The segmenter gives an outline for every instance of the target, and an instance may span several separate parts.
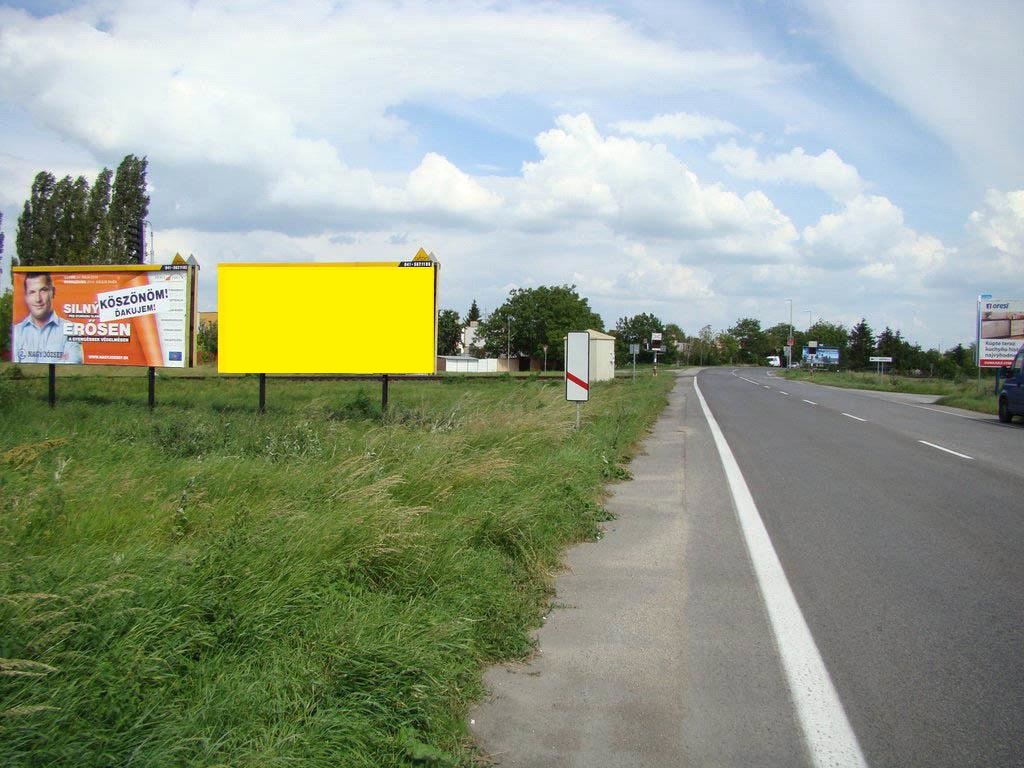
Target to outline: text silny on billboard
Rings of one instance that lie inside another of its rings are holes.
[[[978,366],[983,367],[999,367],[1009,365],[1024,342],[1024,300],[1016,299],[996,299],[981,297],[978,302]]]
[[[261,373],[414,374],[433,373],[436,367],[437,297],[438,263],[421,251],[414,260],[401,262],[288,263],[218,264],[218,371],[225,373]]]
[[[119,265],[113,266],[13,267],[14,296],[13,301],[12,362],[19,363],[118,365],[156,367],[187,367],[193,365],[195,329],[195,268],[188,265]]]

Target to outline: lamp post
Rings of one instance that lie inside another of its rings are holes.
[[[789,330],[789,334],[787,340],[787,369],[792,366],[792,351],[793,329],[793,323],[792,319],[793,315],[793,299],[785,299],[789,304],[790,315]]]

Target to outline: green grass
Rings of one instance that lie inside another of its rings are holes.
[[[800,380],[844,388],[853,388],[877,391],[935,395],[940,396],[937,404],[967,409],[992,414],[997,413],[997,401],[993,391],[994,381],[990,378],[983,379],[980,388],[976,379],[957,382],[945,379],[927,378],[916,378],[886,374],[880,378],[877,373],[861,372],[839,372],[819,371],[812,373],[803,369],[781,370],[781,375],[788,379]]]
[[[598,532],[603,484],[625,476],[624,463],[665,402],[672,376],[597,384],[578,433],[560,382],[395,382],[391,388],[392,411],[380,422],[379,387],[358,382],[268,382],[268,414],[257,416],[255,377],[160,380],[155,413],[145,407],[145,379],[79,377],[60,380],[56,410],[46,407],[46,381],[33,377],[0,381],[0,765],[368,766],[470,765],[475,755],[464,726],[468,704],[481,695],[482,666],[530,653],[530,630],[537,626],[565,545]]]

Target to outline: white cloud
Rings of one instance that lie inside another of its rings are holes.
[[[986,195],[984,209],[970,213],[968,224],[970,230],[983,246],[996,252],[1001,260],[1024,272],[1024,190],[1016,190],[1005,193],[990,189]]]
[[[905,225],[902,211],[887,198],[880,196],[859,195],[848,202],[839,213],[824,214],[816,224],[803,229],[803,241],[808,261],[815,266],[840,269],[855,269],[860,276],[873,279],[888,278],[899,282],[899,290],[920,289],[922,279],[942,268],[952,251],[935,237],[918,233]]]
[[[695,174],[665,147],[627,138],[603,136],[586,114],[573,116],[563,115],[556,120],[557,127],[541,134],[536,141],[542,160],[524,165],[516,213],[523,225],[547,228],[563,225],[570,218],[597,219],[615,231],[635,236],[676,238],[699,243],[706,257],[713,255],[775,259],[789,257],[798,234],[792,224],[762,193],[753,192],[742,197],[715,184],[702,184]]]
[[[844,162],[831,148],[817,155],[809,155],[800,147],[793,148],[789,153],[776,155],[761,161],[755,149],[739,147],[734,140],[718,146],[711,155],[712,159],[722,164],[731,175],[740,178],[779,183],[807,184],[819,188],[838,201],[849,201],[864,191],[864,183],[855,167]]]
[[[1024,99],[1020,98],[1020,76],[1024,69],[1024,49],[1020,39],[1024,24],[1024,3],[984,0],[967,4],[957,0],[904,0],[898,3],[847,2],[842,0],[804,0],[808,11],[824,26],[821,37],[829,47],[833,47],[857,75],[905,108],[953,147],[967,168],[989,183],[1016,184],[1024,174],[1024,145],[1020,140],[1020,129],[1024,122]]]
[[[663,137],[683,140],[702,139],[716,135],[740,133],[740,128],[727,121],[699,114],[677,113],[659,115],[645,121],[623,121],[612,123],[611,127],[619,133],[645,138],[654,138]]]

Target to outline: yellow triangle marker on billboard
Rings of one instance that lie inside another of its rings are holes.
[[[180,253],[176,253],[172,261],[172,265],[182,265],[188,263]]]
[[[430,261],[432,260],[429,254],[421,247],[416,254],[413,259],[414,262]]]

